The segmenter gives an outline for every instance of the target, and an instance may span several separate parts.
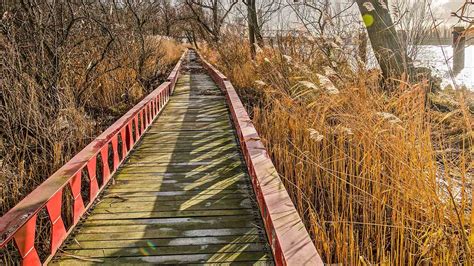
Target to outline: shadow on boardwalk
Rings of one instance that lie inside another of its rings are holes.
[[[204,73],[199,63],[195,61],[195,56],[192,52],[187,66],[179,78],[175,93],[167,107],[147,133],[126,164],[115,178],[115,184],[109,187],[103,198],[94,209],[71,244],[66,247],[67,256],[60,257],[56,262],[67,264],[124,263],[172,263],[237,263],[248,264],[252,263],[272,264],[271,256],[248,176],[236,140],[224,98],[210,77]]]

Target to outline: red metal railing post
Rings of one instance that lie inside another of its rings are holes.
[[[138,141],[140,139],[141,135],[139,131],[138,120],[139,122],[138,117],[138,116],[137,114],[134,118],[135,126],[135,131],[136,141]]]
[[[81,194],[81,178],[82,174],[80,171],[76,174],[75,174],[69,182],[69,184],[73,198],[73,221],[75,225],[79,220],[85,209],[83,201]]]
[[[52,225],[51,232],[50,244],[51,252],[55,253],[56,251],[61,245],[63,241],[66,236],[66,229],[63,221],[61,216],[62,198],[63,190],[59,190],[50,200],[46,206],[49,217]]]
[[[126,130],[126,136],[127,140],[128,150],[131,150],[133,148],[134,142],[132,131],[132,121],[131,119],[127,125]]]
[[[124,127],[120,130],[120,134],[122,142],[121,144],[122,146],[122,156],[120,162],[122,162],[125,158],[128,152],[127,147],[126,132],[126,128]]]
[[[140,133],[143,134],[145,128],[144,115],[143,116],[144,111],[143,109],[140,113],[140,126],[141,130]]]
[[[144,131],[147,127],[148,129],[148,116],[149,118],[148,113],[148,109],[146,105],[144,108]]]
[[[36,232],[36,223],[37,215],[35,214],[15,233],[14,238],[15,244],[22,258],[22,265],[41,265],[41,262],[34,244]]]
[[[148,126],[151,124],[153,116],[152,111],[151,101],[147,106],[149,118],[148,121]]]
[[[110,169],[108,157],[109,155],[109,149],[108,142],[107,144],[103,146],[100,152],[101,154],[101,158],[103,169],[102,168],[103,180],[103,184],[101,185],[104,185],[109,181],[110,177]]]
[[[118,167],[120,161],[119,157],[118,148],[118,136],[117,134],[113,136],[111,140],[113,153],[113,170],[115,171]]]
[[[93,202],[98,193],[99,190],[97,178],[96,172],[97,173],[96,169],[97,165],[97,157],[95,156],[91,158],[91,159],[87,164],[88,177],[90,182],[89,185],[89,198],[90,202]]]

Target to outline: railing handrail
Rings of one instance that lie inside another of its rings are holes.
[[[89,165],[87,164],[92,160],[120,133],[126,129],[132,134],[132,121],[135,121],[135,130],[138,130],[137,120],[141,118],[141,124],[146,128],[141,128],[141,133],[136,132],[129,143],[122,145],[130,145],[130,147],[124,154],[128,153],[133,148],[133,137],[139,138],[140,138],[144,130],[150,125],[152,120],[156,117],[169,98],[177,79],[179,71],[187,51],[186,49],[166,81],[160,85],[108,128],[53,174],[5,214],[0,219],[0,248],[4,248],[15,236],[18,231],[26,226],[30,219],[35,218],[39,211],[47,206],[52,199],[57,197],[76,175]],[[113,171],[109,173],[111,176],[118,166],[114,165]],[[123,157],[118,164],[124,161]],[[104,183],[99,190],[105,187]],[[64,237],[63,232],[60,237]]]
[[[156,95],[170,85],[170,82],[165,82],[156,89],[131,109],[114,123],[53,174],[4,215],[0,219],[0,247],[3,247],[6,241],[9,241],[18,228],[20,228],[26,221],[43,208],[51,197],[65,186],[67,185],[69,180],[79,171],[84,168],[86,164],[92,157],[96,156],[107,142],[125,126],[137,113],[144,106],[151,101],[151,96]]]
[[[253,188],[257,196],[257,201],[264,223],[268,239],[271,246],[274,258],[277,265],[324,265],[322,260],[313,243],[289,195],[258,134],[247,112],[233,86],[226,76],[224,75],[198,53],[206,68],[211,76],[225,94],[226,98],[239,139],[244,158],[252,180]]]

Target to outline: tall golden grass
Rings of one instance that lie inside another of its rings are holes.
[[[325,263],[340,263],[347,265],[385,264],[389,265],[436,264],[472,264],[473,239],[471,230],[473,222],[471,207],[472,171],[473,112],[468,106],[473,97],[465,92],[442,92],[436,95],[428,94],[427,84],[402,84],[392,94],[384,93],[379,88],[378,73],[364,70],[352,71],[346,62],[339,62],[334,72],[330,71],[332,64],[316,51],[310,58],[301,58],[297,47],[287,50],[264,48],[253,62],[248,59],[249,49],[238,45],[243,41],[229,40],[218,50],[204,49],[205,56],[228,76],[246,103],[255,124],[279,172]],[[306,45],[295,40],[294,44]],[[448,105],[440,102],[449,101]]]

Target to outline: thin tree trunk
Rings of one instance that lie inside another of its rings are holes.
[[[253,14],[252,7],[252,1],[254,4],[254,0],[248,0],[247,7],[247,16],[248,24],[249,32],[248,30],[249,38],[249,42],[251,57],[253,59],[255,59],[256,54],[255,39],[255,25],[253,22],[253,18],[252,12]]]
[[[258,19],[256,5],[256,0],[248,0],[248,4],[249,20],[252,23],[254,31],[255,38],[259,46],[263,48],[264,44],[263,38],[261,34],[260,28],[258,23]]]
[[[197,42],[196,35],[194,31],[192,31],[192,37],[194,45],[197,50],[199,50],[199,47]]]
[[[392,78],[399,79],[405,75],[408,77],[412,76],[413,68],[410,60],[405,51],[401,46],[396,33],[396,30],[388,9],[388,0],[357,0],[357,4],[361,13],[364,22],[366,26],[370,41],[376,57],[381,68],[384,79],[386,82]]]

